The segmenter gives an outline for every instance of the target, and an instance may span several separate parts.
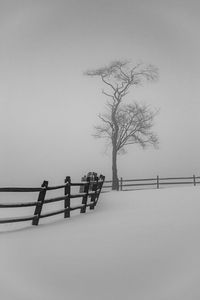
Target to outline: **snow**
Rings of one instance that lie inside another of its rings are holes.
[[[45,220],[37,227],[29,226],[30,223],[0,225],[1,230],[0,237],[1,242],[0,253],[0,261],[1,265],[0,274],[1,299],[6,300],[67,300],[86,300],[176,300],[200,300],[200,288],[199,284],[200,270],[200,241],[199,237],[200,227],[200,187],[177,187],[179,188],[102,193],[98,205],[94,211],[89,211],[85,214],[76,214],[69,219],[63,219],[61,215],[55,219],[51,218]]]

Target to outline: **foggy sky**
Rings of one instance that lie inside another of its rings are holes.
[[[90,78],[83,75],[83,71],[105,65],[116,59],[129,59],[136,63],[140,61],[153,64],[159,68],[159,81],[133,89],[126,99],[139,101],[160,109],[159,115],[156,119],[154,129],[160,137],[160,148],[143,150],[135,146],[129,146],[127,155],[119,157],[119,176],[130,178],[163,175],[181,176],[200,175],[200,146],[198,130],[200,126],[199,110],[200,106],[199,76],[200,64],[200,41],[199,37],[200,19],[200,5],[198,1],[124,0],[125,1],[107,0],[94,1],[90,0],[53,1],[49,0],[28,1],[0,0],[0,101],[1,105],[0,116],[0,134],[1,138],[0,157],[0,185],[38,184],[46,179],[53,183],[62,181],[67,174],[76,179],[88,171],[95,170],[106,175],[107,179],[111,177],[111,161],[109,152],[105,154],[104,141],[92,138],[93,126],[98,123],[97,115],[104,110],[106,98],[101,92],[103,86],[99,78]]]

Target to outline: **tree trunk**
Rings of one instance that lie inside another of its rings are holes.
[[[119,183],[117,171],[117,151],[115,145],[113,145],[112,156],[112,190],[119,190]]]
[[[117,111],[120,101],[118,100],[116,104],[114,106],[112,112],[112,121],[113,125],[112,132],[112,190],[119,190],[119,183],[117,171],[117,151],[118,153],[117,146],[118,137],[119,127],[116,118]]]

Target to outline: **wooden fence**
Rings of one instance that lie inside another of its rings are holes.
[[[40,188],[30,188],[12,187],[0,188],[0,192],[6,192],[16,193],[20,192],[24,193],[39,192],[39,195],[37,201],[31,202],[9,203],[0,203],[0,208],[14,208],[31,207],[29,206],[35,207],[34,211],[32,215],[20,217],[2,218],[0,220],[0,224],[6,223],[10,223],[28,221],[32,221],[32,225],[38,225],[40,219],[60,214],[63,214],[65,219],[70,217],[70,212],[74,210],[80,210],[80,213],[85,213],[87,207],[94,209],[98,201],[105,178],[102,174],[98,177],[95,177],[93,181],[90,180],[90,177],[87,177],[86,181],[82,182],[74,183],[71,182],[71,177],[67,176],[63,185],[55,186],[48,186],[48,181],[44,181]],[[60,201],[64,201],[63,209],[57,210],[52,211],[47,213],[42,213],[42,209],[45,204],[56,202]],[[64,191],[64,195],[59,197],[45,199],[47,191],[61,190],[62,188]],[[80,192],[73,195],[71,187],[82,187],[83,192]],[[76,198],[81,198],[81,202],[80,205],[73,206],[71,202]]]
[[[140,188],[140,189],[149,187],[158,189],[165,186],[178,185],[193,185],[195,186],[200,183],[200,176],[196,176],[194,175],[190,177],[162,177],[156,176],[155,178],[151,178],[131,179],[123,179],[122,176],[119,180],[119,190],[123,190]],[[109,181],[105,181],[105,183],[103,187],[105,189],[103,190],[112,188],[112,182],[110,179]]]

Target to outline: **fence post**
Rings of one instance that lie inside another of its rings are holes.
[[[89,189],[90,183],[90,177],[87,177],[87,182],[84,187],[84,192],[85,194],[82,199],[82,205],[85,205],[81,208],[80,213],[84,213],[86,212],[86,208],[88,196]]]
[[[97,194],[96,204],[95,205],[97,204],[99,198],[102,188],[105,178],[105,176],[101,175],[99,177],[100,181],[101,181],[103,182],[100,182],[100,186],[98,181],[97,190],[98,188],[99,186],[99,192]]]
[[[157,189],[159,189],[159,176],[157,176]]]
[[[120,189],[122,192],[123,188],[123,178],[121,176],[120,181]]]
[[[71,177],[69,176],[68,175],[65,179],[65,183],[64,194],[66,197],[64,201],[64,206],[65,210],[64,214],[64,218],[69,218],[70,216],[70,203],[71,187]]]
[[[97,196],[98,181],[98,177],[96,175],[94,178],[94,182],[92,186],[92,191],[95,193],[91,195],[91,202],[93,202],[93,205],[90,206],[90,210],[94,209],[96,204],[96,201],[95,203]]]
[[[34,217],[32,223],[32,225],[38,225],[39,223],[39,221],[42,209],[44,202],[45,197],[48,185],[48,181],[44,181],[42,185],[41,184],[42,189],[39,194],[37,202],[34,213]]]
[[[196,178],[194,174],[193,176],[193,181],[195,187],[196,185]]]

